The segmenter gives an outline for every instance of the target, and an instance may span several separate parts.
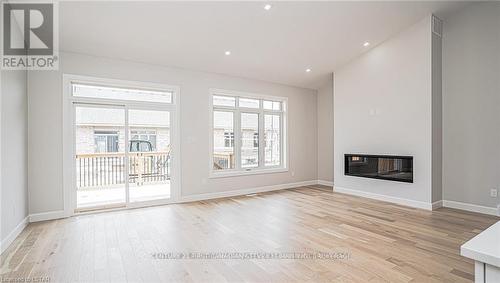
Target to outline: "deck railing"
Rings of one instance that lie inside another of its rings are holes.
[[[231,168],[234,168],[234,154],[231,152],[214,152],[213,157],[213,165],[215,170],[219,170]]]
[[[76,177],[78,189],[89,188],[98,188],[116,185],[124,184],[126,180],[125,161],[125,153],[96,153],[94,154],[82,154],[76,155]],[[169,152],[135,152],[129,154],[129,178],[128,182],[133,183],[139,186],[148,183],[162,182],[170,179],[170,157]]]

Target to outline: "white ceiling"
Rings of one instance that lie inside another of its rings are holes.
[[[332,71],[433,12],[443,14],[459,8],[464,3],[444,2],[271,2],[272,9],[267,11],[262,8],[266,2],[60,2],[60,45],[62,51],[66,51],[135,61],[225,74],[274,82],[314,89],[322,85]],[[362,46],[366,40],[372,44],[367,48]],[[230,56],[223,55],[226,50],[233,52]],[[305,72],[306,67],[313,70],[309,73]]]

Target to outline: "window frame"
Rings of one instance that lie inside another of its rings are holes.
[[[280,97],[237,91],[211,88],[209,91],[209,111],[210,115],[209,124],[209,178],[217,178],[247,175],[273,173],[287,172],[289,167],[288,136],[288,125],[287,121],[288,111],[288,101],[287,97]],[[213,123],[214,115],[214,111],[228,111],[233,113],[234,149],[235,168],[231,169],[217,170],[213,170],[214,142],[214,127]],[[259,137],[258,166],[253,168],[241,168],[241,113],[255,113],[259,115],[258,130]],[[280,165],[270,166],[265,166],[265,140],[264,136],[265,130],[265,115],[280,115]],[[235,106],[219,106],[213,104],[213,96],[224,96],[235,97]],[[255,108],[239,107],[239,98],[255,99],[259,100],[259,108]],[[281,110],[264,109],[263,100],[268,100],[277,102],[281,102]]]

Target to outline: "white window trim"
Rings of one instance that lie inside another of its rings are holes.
[[[67,217],[75,215],[76,202],[74,159],[75,149],[74,142],[75,138],[74,121],[74,107],[75,103],[96,107],[105,107],[109,108],[118,107],[125,110],[125,120],[128,120],[128,109],[161,110],[169,111],[171,116],[170,120],[171,140],[172,144],[177,146],[172,147],[172,166],[171,195],[170,199],[164,200],[155,200],[140,202],[128,202],[129,198],[128,191],[126,193],[127,204],[125,208],[144,207],[169,203],[173,203],[181,199],[181,159],[180,155],[181,151],[180,128],[180,87],[150,82],[134,81],[105,78],[100,78],[87,76],[68,74],[63,74],[62,84],[63,90],[62,104],[63,118],[63,183],[64,213]],[[112,99],[78,97],[72,95],[72,83],[99,85],[137,89],[155,90],[172,92],[172,103],[167,103]],[[128,137],[124,142],[128,145]],[[125,131],[130,130],[126,126]]]
[[[221,178],[250,175],[262,174],[281,173],[289,171],[288,120],[288,98],[230,90],[211,88],[209,91],[209,111],[210,115],[209,120],[209,178]],[[213,145],[214,141],[213,116],[214,110],[229,110],[234,113],[233,119],[234,143],[235,168],[217,171],[213,170]],[[248,113],[259,113],[259,167],[255,168],[241,168],[241,149],[241,128],[240,117],[241,112]],[[280,114],[281,118],[281,142],[281,153],[280,155],[281,161],[279,166],[264,166],[265,158],[264,123],[264,114]],[[261,100],[259,109],[238,107],[239,98],[246,98],[264,100],[278,101],[282,103],[282,110],[264,110]],[[227,96],[236,97],[236,107],[222,106],[213,106],[213,95],[220,96]]]

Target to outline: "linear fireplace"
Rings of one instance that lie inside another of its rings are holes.
[[[345,154],[345,175],[360,177],[380,179],[413,183],[413,156],[373,155]]]

